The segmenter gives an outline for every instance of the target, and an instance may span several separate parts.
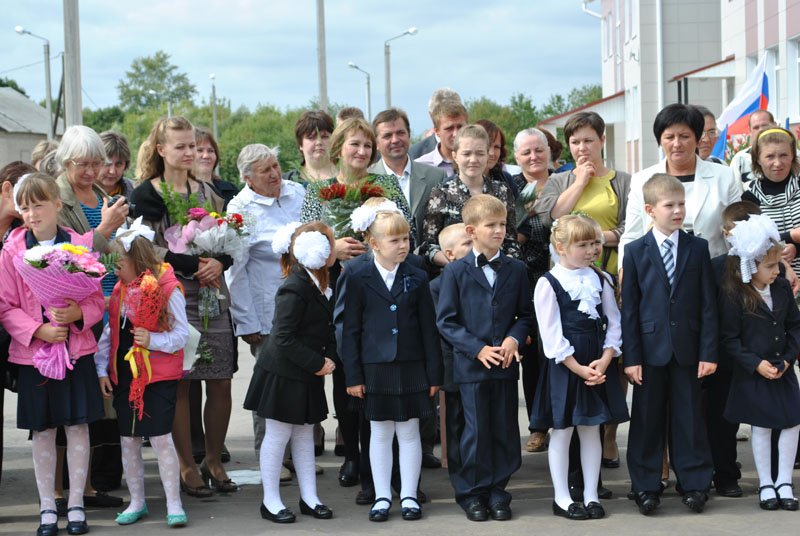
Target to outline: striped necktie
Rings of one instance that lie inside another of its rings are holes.
[[[661,254],[670,286],[672,286],[674,282],[675,268],[675,263],[673,253],[672,251],[673,243],[668,237],[662,242],[661,249],[662,249]]]

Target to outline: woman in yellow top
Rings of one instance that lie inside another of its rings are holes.
[[[625,214],[630,182],[630,174],[607,168],[603,162],[603,153],[605,123],[599,115],[593,112],[581,112],[574,115],[564,126],[564,136],[576,165],[575,170],[551,175],[535,205],[535,209],[543,224],[550,225],[555,219],[575,211],[583,212],[598,222],[603,230],[604,245],[601,268],[614,276],[617,272],[617,245],[624,230]]]

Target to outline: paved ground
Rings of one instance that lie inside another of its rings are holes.
[[[355,505],[354,498],[357,488],[340,488],[335,477],[342,459],[332,455],[335,421],[329,418],[324,424],[326,431],[326,452],[318,461],[326,470],[319,479],[319,495],[334,511],[334,519],[325,521],[299,516],[296,524],[279,527],[261,519],[258,510],[261,497],[261,485],[246,485],[237,493],[201,500],[185,496],[183,501],[191,524],[178,532],[207,535],[249,536],[279,529],[288,533],[307,534],[361,533],[408,534],[422,532],[432,534],[550,534],[569,535],[606,533],[617,535],[734,534],[795,535],[800,533],[800,512],[765,512],[758,508],[756,492],[757,484],[749,443],[738,443],[744,476],[741,482],[746,496],[738,499],[721,498],[713,494],[705,513],[697,516],[685,508],[672,488],[662,497],[662,506],[655,515],[645,518],[625,496],[629,486],[626,468],[602,471],[605,483],[614,493],[614,498],[603,502],[608,516],[604,520],[576,522],[553,516],[551,512],[552,495],[546,453],[524,454],[522,468],[513,477],[509,487],[514,496],[512,522],[469,523],[454,501],[446,470],[423,470],[423,487],[430,500],[423,508],[424,518],[414,523],[401,521],[397,507],[390,522],[378,525],[367,521],[368,508]],[[6,394],[4,471],[0,491],[0,534],[34,534],[38,523],[38,504],[27,433],[15,428],[16,397]],[[113,522],[116,510],[88,510],[91,534],[129,535],[174,533],[165,524],[165,506],[153,452],[146,448],[146,487],[151,517],[132,526],[120,527]],[[253,448],[250,414],[240,408],[249,381],[252,359],[243,344],[241,351],[241,369],[234,381],[234,409],[227,444],[234,459],[226,466],[229,472],[257,469]],[[281,486],[284,502],[298,512],[299,493],[295,481]],[[627,426],[620,428],[619,442],[624,454]],[[521,430],[526,430],[523,404],[519,407]],[[125,487],[116,493],[127,497]]]

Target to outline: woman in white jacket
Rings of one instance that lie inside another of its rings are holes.
[[[736,179],[730,168],[702,160],[697,154],[697,147],[704,130],[704,117],[694,106],[680,104],[670,104],[660,111],[654,120],[654,134],[665,155],[665,160],[632,175],[625,219],[625,231],[620,238],[618,264],[621,269],[625,245],[641,237],[648,231],[652,220],[645,214],[642,185],[656,173],[668,173],[680,179],[686,191],[686,217],[684,223],[684,230],[708,241],[711,258],[727,252],[722,229],[722,211],[730,204],[740,200],[743,190],[741,182]]]

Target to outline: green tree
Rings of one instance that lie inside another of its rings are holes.
[[[91,110],[86,107],[83,111],[83,124],[95,130],[98,134],[107,130],[119,130],[125,118],[125,114],[117,104],[113,106]]]
[[[26,96],[28,96],[24,89],[21,88],[16,81],[10,78],[6,77],[0,77],[0,87],[9,87],[13,89]]]
[[[147,56],[134,59],[130,70],[126,71],[125,78],[119,81],[117,86],[120,107],[125,111],[141,111],[149,108],[158,107],[163,103],[168,102],[177,103],[185,101],[191,101],[198,94],[195,85],[190,82],[187,75],[178,71],[178,67],[170,63],[170,55],[160,50],[152,56]]]

